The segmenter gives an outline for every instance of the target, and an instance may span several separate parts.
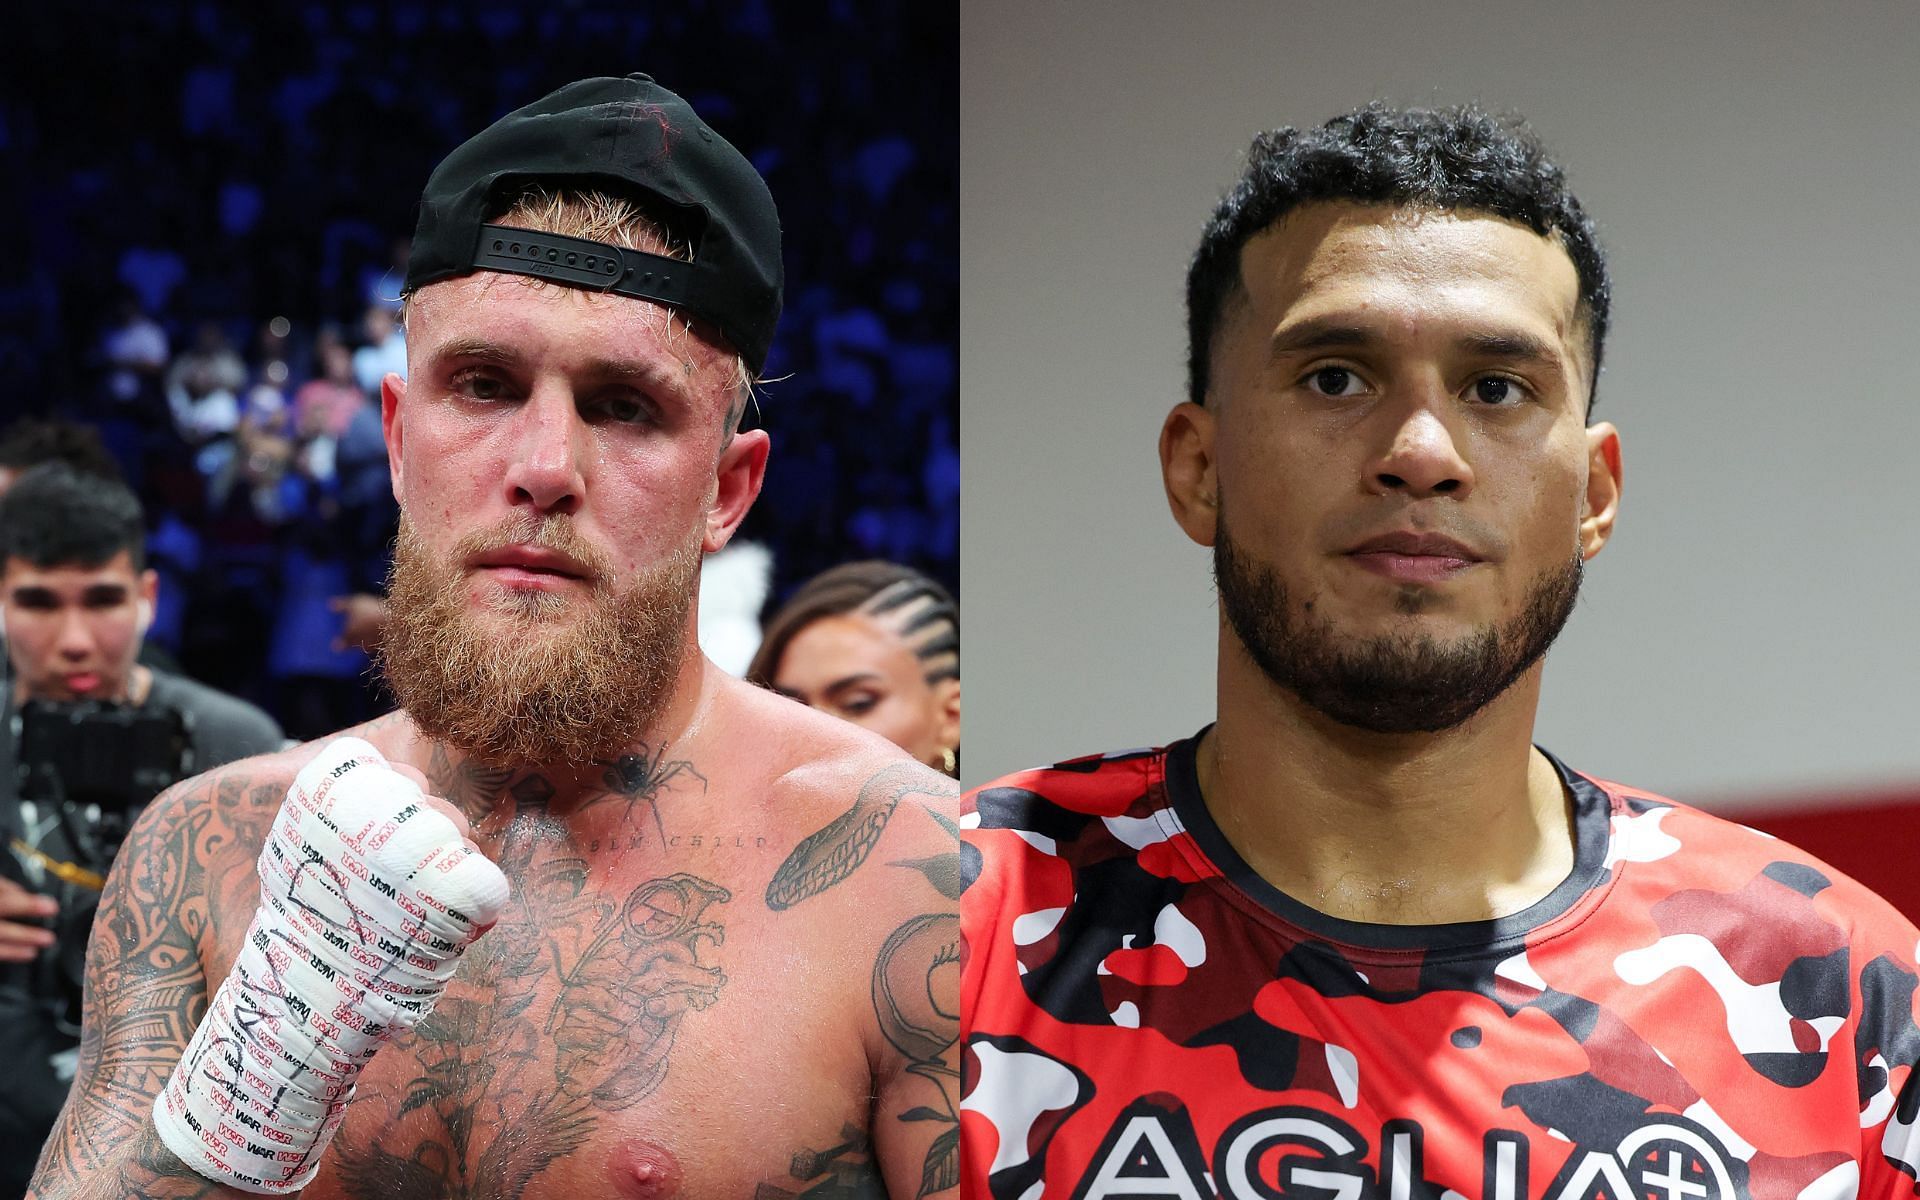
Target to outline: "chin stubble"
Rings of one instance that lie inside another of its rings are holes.
[[[1223,512],[1213,550],[1216,583],[1226,620],[1254,662],[1271,681],[1337,723],[1376,733],[1436,732],[1459,726],[1507,690],[1547,652],[1575,608],[1584,562],[1578,553],[1541,573],[1532,584],[1523,612],[1508,621],[1447,642],[1412,630],[1363,639],[1341,635],[1327,617],[1296,611],[1276,572],[1243,554],[1231,538]],[[1431,593],[1412,587],[1395,599],[1396,610],[1411,616],[1426,607]]]

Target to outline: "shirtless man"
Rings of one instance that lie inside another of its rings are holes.
[[[957,855],[948,782],[870,734],[724,676],[697,651],[694,601],[700,557],[725,545],[759,492],[768,436],[735,428],[780,309],[779,223],[763,181],[675,95],[635,76],[579,82],[505,118],[452,153],[429,180],[407,280],[409,376],[383,381],[383,414],[402,517],[384,665],[404,707],[337,742],[244,761],[172,788],[137,823],[107,887],[89,957],[83,1054],[70,1101],[40,1160],[36,1197],[222,1196],[304,1190],[306,1197],[773,1197],[934,1194],[956,1181]],[[353,804],[383,804],[388,828],[442,830],[411,875],[339,818],[351,782]],[[405,927],[409,944],[369,977],[365,951]],[[289,1069],[273,1055],[305,1029],[320,1048]],[[278,1180],[240,1165],[262,1145],[286,1159]],[[350,1094],[359,1035],[375,1041]],[[463,873],[474,886],[452,900],[445,881]],[[337,1134],[317,1136],[338,1099]],[[425,862],[461,864],[439,878]]]

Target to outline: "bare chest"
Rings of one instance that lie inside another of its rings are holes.
[[[862,1188],[872,1082],[864,1042],[848,1014],[860,1011],[866,978],[832,962],[833,942],[770,910],[762,897],[784,846],[754,846],[751,834],[708,833],[701,847],[655,848],[562,843],[502,847],[515,894],[501,920],[471,951],[430,1017],[383,1049],[367,1069],[309,1197],[488,1200],[756,1196],[764,1184],[794,1194],[833,1179]]]

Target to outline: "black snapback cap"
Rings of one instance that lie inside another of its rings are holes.
[[[781,308],[783,280],[778,214],[765,182],[742,154],[707,126],[684,100],[643,74],[580,80],[508,114],[454,150],[431,174],[423,194],[404,285],[408,293],[436,281],[484,270],[511,272],[666,304],[714,324],[757,376],[762,370]],[[490,224],[487,217],[522,185],[535,182],[550,186],[595,187],[622,195],[636,192],[683,215],[673,222],[692,242],[691,262],[582,239]]]

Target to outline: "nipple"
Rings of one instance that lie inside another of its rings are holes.
[[[611,1159],[609,1168],[616,1195],[626,1200],[664,1200],[679,1193],[682,1181],[682,1171],[675,1157],[664,1147],[642,1139],[630,1139],[617,1147]]]

